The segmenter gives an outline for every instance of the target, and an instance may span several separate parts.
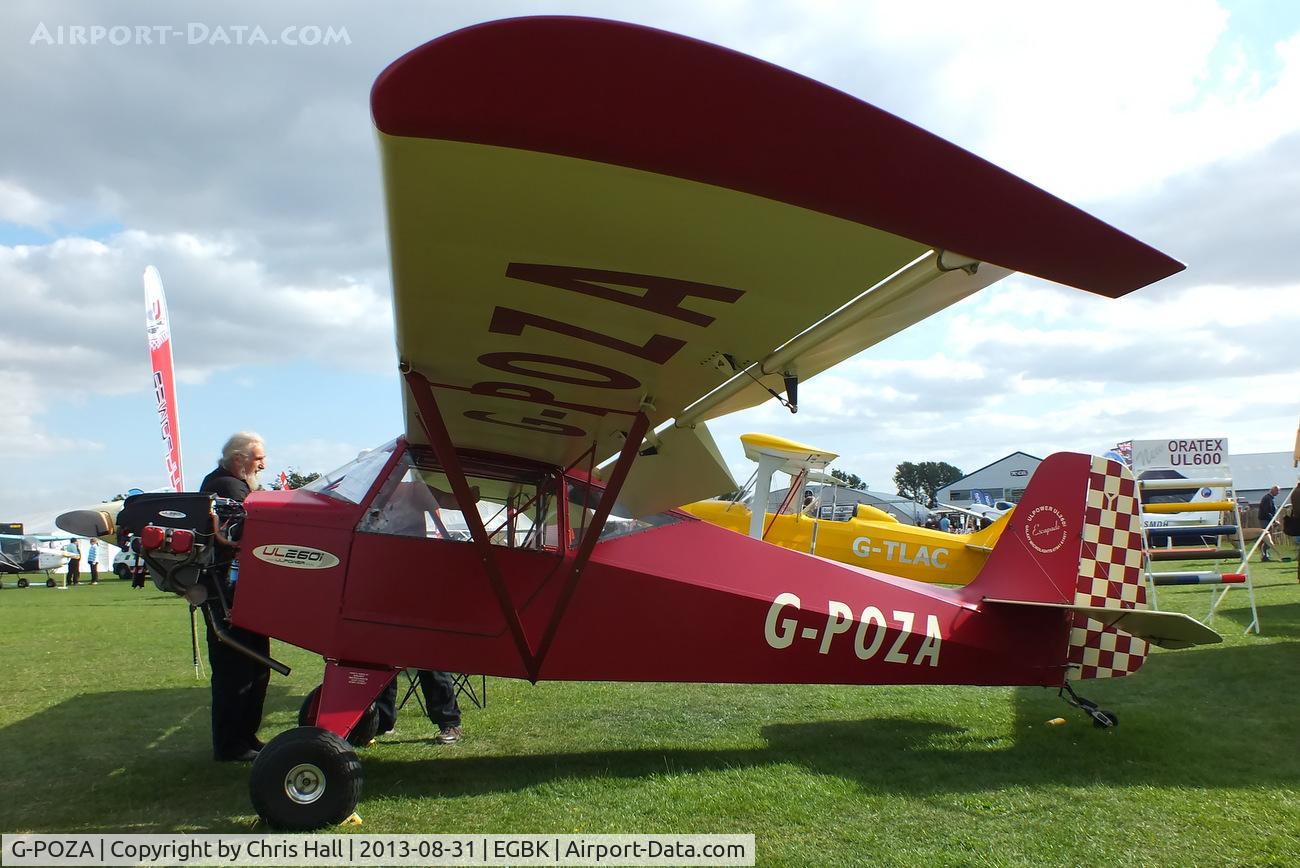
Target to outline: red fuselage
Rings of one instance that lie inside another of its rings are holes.
[[[772,683],[1060,685],[1065,665],[1069,615],[1057,611],[981,606],[977,587],[946,589],[879,574],[776,547],[675,512],[671,522],[598,542],[565,607],[558,605],[575,566],[574,545],[543,550],[491,546],[513,610],[517,612],[529,650],[535,655],[548,631],[555,634],[539,659],[525,660],[473,542],[394,536],[357,530],[375,491],[357,505],[312,492],[254,494],[249,498],[234,623],[352,665],[426,668],[543,680],[673,681]]]

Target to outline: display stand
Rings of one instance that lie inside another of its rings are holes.
[[[1230,513],[1234,519],[1231,524],[1146,527],[1145,520],[1143,538],[1148,588],[1152,606],[1158,609],[1157,588],[1162,586],[1191,585],[1222,586],[1211,588],[1211,605],[1204,622],[1210,624],[1219,605],[1233,587],[1242,586],[1248,591],[1252,618],[1245,631],[1259,633],[1259,620],[1254,590],[1248,563],[1250,552],[1245,549],[1240,512],[1235,500],[1166,503],[1147,503],[1148,496],[1161,491],[1191,488],[1226,489],[1230,497],[1234,488],[1231,478],[1194,479],[1138,479],[1139,506],[1142,516],[1213,512]],[[1214,559],[1217,568],[1204,571],[1153,571],[1153,563]],[[1236,571],[1223,571],[1223,565],[1240,558]],[[1223,548],[1220,542],[1225,538],[1232,538],[1233,548]],[[1210,546],[1204,541],[1212,536],[1217,541]]]

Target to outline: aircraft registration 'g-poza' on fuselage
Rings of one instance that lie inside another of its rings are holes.
[[[1188,617],[1145,610],[1132,475],[1118,463],[1070,453],[1047,458],[978,577],[963,589],[938,588],[768,545],[670,509],[736,487],[703,423],[779,394],[794,407],[798,383],[1016,270],[1114,298],[1180,270],[1180,263],[973,155],[849,95],[728,49],[636,25],[572,18],[528,18],[472,26],[411,50],[382,73],[371,94],[385,184],[406,427],[403,437],[297,492],[255,493],[246,500],[235,624],[320,653],[326,660],[322,689],[294,728],[260,751],[250,784],[256,810],[278,827],[308,828],[345,818],[360,796],[360,765],[343,737],[365,728],[369,704],[401,666],[533,679],[898,684],[1047,685],[1134,672],[1151,642],[1177,648],[1219,638]],[[240,511],[205,496],[156,494],[129,501],[118,519],[139,534],[156,581],[198,603],[220,627],[225,603],[212,576],[213,506],[223,519]],[[1099,724],[1114,719],[1084,702]]]

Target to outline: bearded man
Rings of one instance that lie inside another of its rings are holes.
[[[269,678],[269,668],[223,643],[209,624],[207,630],[208,657],[211,669],[211,723],[214,759],[218,761],[252,761],[263,745],[256,734],[260,726]],[[266,453],[263,439],[253,432],[240,432],[231,436],[224,446],[218,465],[202,482],[200,491],[242,502],[250,492],[261,488],[257,475],[265,468]],[[214,571],[218,586],[226,597],[227,607],[234,603],[237,571],[231,570],[239,550],[219,546]],[[227,631],[246,646],[264,656],[269,656],[269,638],[231,625]]]

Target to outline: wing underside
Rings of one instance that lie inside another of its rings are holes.
[[[641,27],[592,20],[538,18],[498,22],[453,33],[407,54],[381,76],[371,97],[385,174],[399,357],[433,384],[433,395],[455,446],[567,465],[596,443],[597,461],[615,452],[638,411],[655,427],[674,419],[687,427],[763,400],[925,318],[1018,268],[1114,296],[1179,269],[1180,265],[998,168],[865,103],[784,70],[715,46]],[[407,436],[415,443],[427,442],[414,400],[407,396]]]

